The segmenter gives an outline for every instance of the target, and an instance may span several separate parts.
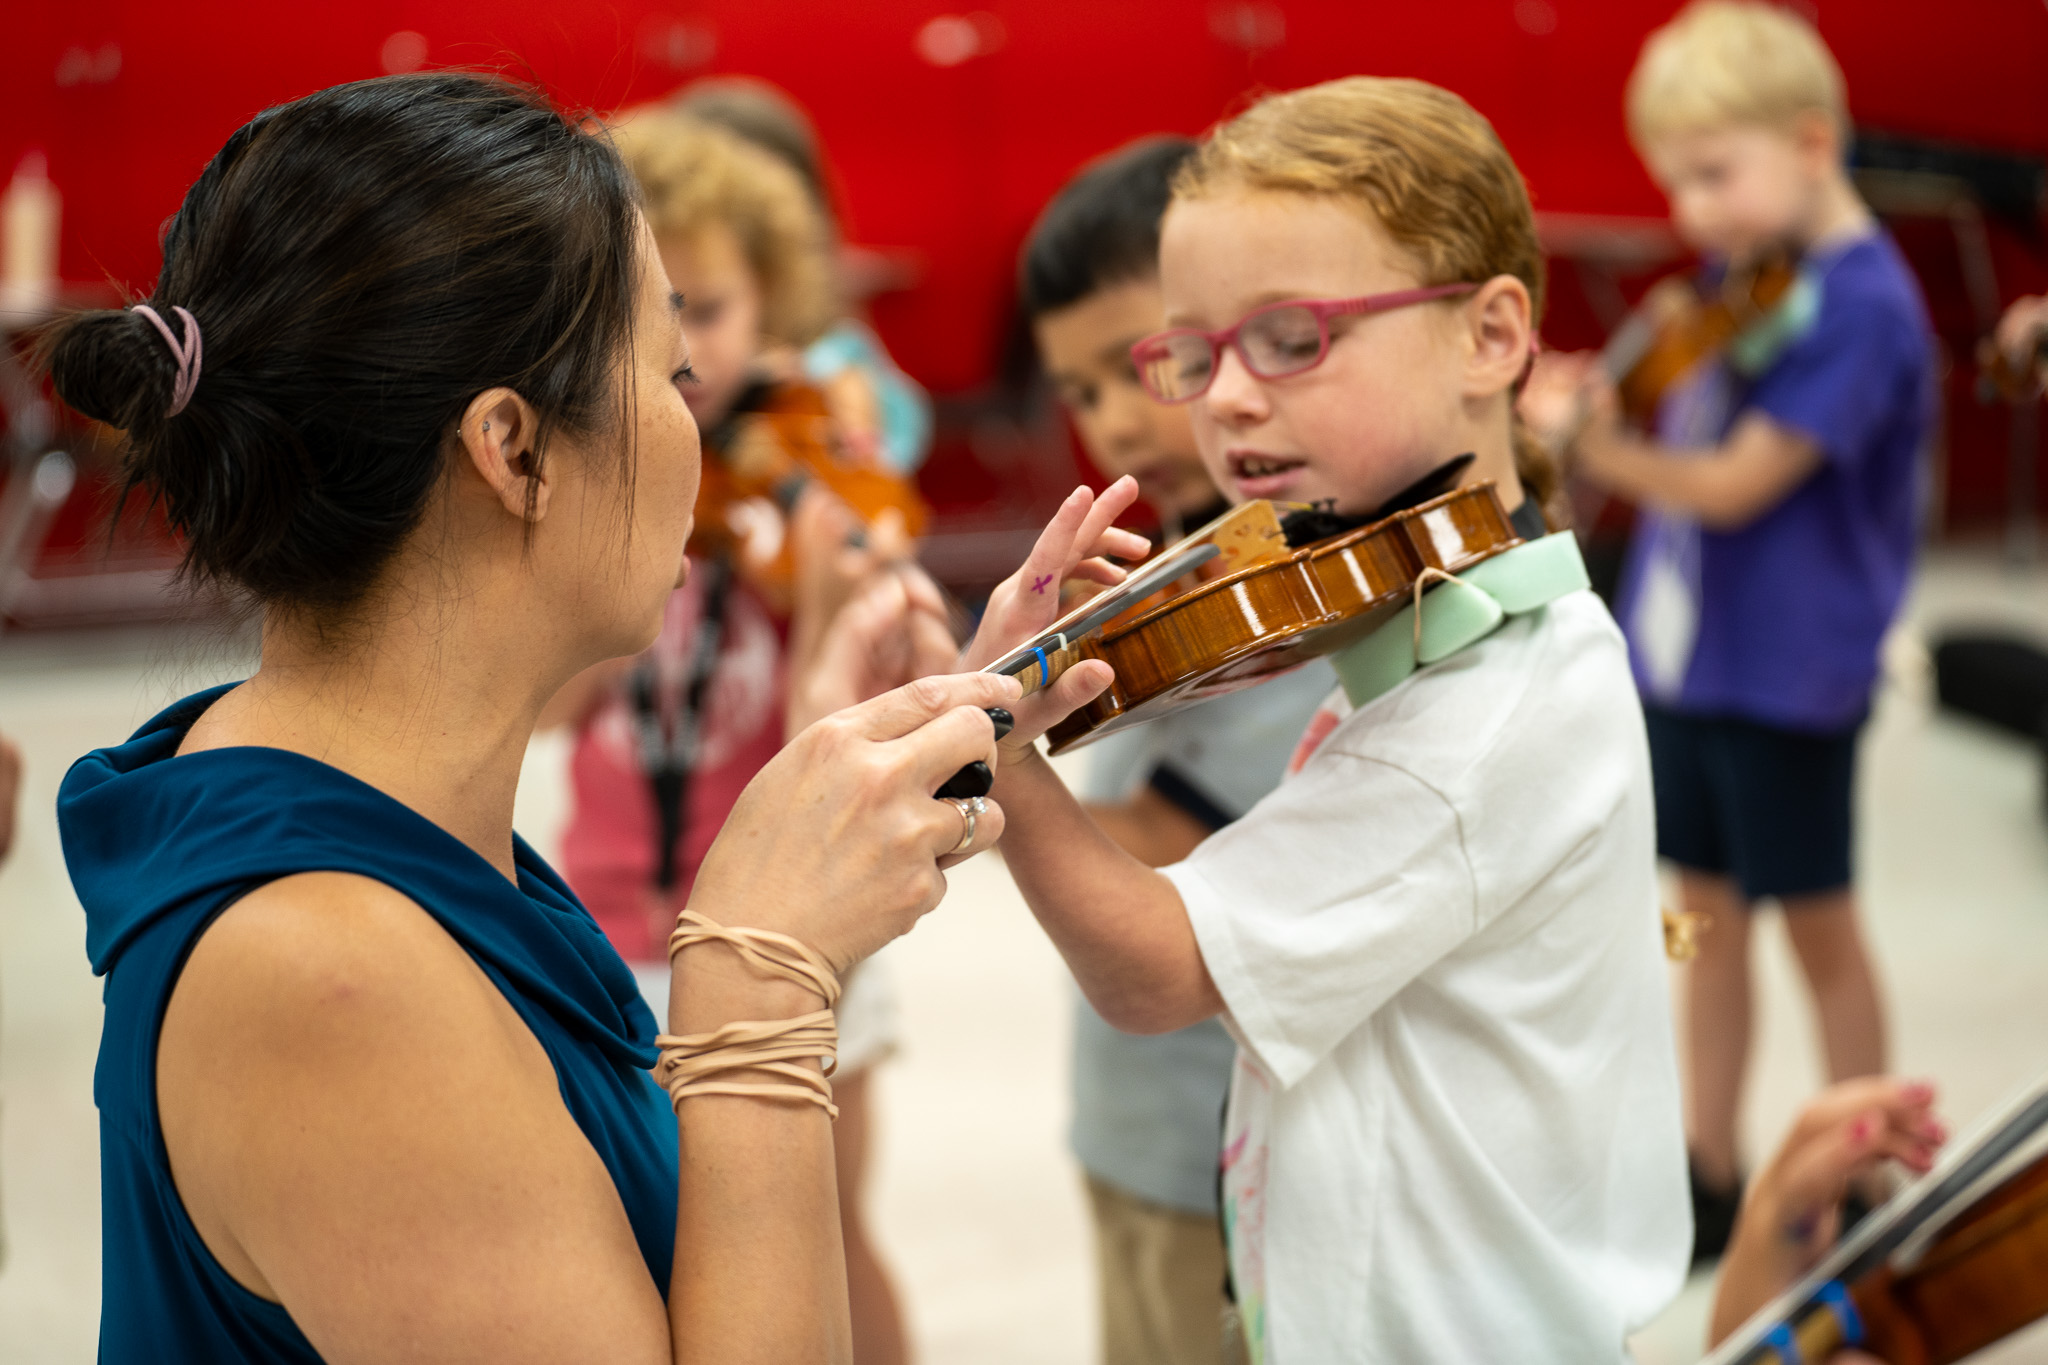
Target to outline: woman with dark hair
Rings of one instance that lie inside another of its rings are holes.
[[[993,757],[990,707],[1011,706],[1029,734],[1100,689],[1099,669],[1020,705],[1007,679],[935,677],[887,693],[887,645],[924,604],[897,587],[855,601],[802,686],[814,715],[848,705],[798,735],[746,790],[702,869],[675,940],[668,1036],[660,1037],[629,972],[558,878],[511,831],[513,790],[535,715],[566,679],[599,660],[645,648],[681,575],[700,462],[675,299],[616,154],[525,90],[479,76],[442,73],[344,85],[265,112],[232,136],[192,188],[165,236],[163,274],[146,304],[67,318],[44,343],[64,401],[129,433],[129,482],[160,500],[186,539],[188,574],[247,595],[263,609],[262,666],[246,683],[194,695],[73,768],[59,798],[63,834],[107,1008],[95,1094],[102,1113],[105,1361],[844,1361],[848,1334],[828,1115],[837,977],[938,903],[945,866],[994,842],[1000,810],[933,794],[962,764]],[[1116,572],[1069,549],[1131,550],[1105,523],[1128,499],[1074,497],[1050,526],[1033,564],[1113,580]]]

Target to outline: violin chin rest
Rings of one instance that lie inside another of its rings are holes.
[[[1420,606],[1422,621],[1415,656],[1419,664],[1427,665],[1447,657],[1494,630],[1505,620],[1506,614],[1500,603],[1485,591],[1454,578],[1441,582],[1423,595]]]

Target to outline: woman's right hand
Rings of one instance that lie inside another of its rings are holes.
[[[976,760],[994,762],[994,728],[984,708],[1014,706],[1020,690],[1015,680],[985,673],[927,677],[828,716],[800,732],[749,784],[703,862],[691,896],[691,907],[721,924],[779,931],[812,946],[841,973],[908,929],[944,897],[942,865],[961,841],[964,817],[957,806],[932,794],[961,767]],[[1002,833],[1002,810],[991,801],[978,816],[969,855],[991,846]]]

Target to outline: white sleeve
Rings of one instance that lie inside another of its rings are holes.
[[[1477,928],[1477,891],[1456,811],[1438,791],[1402,769],[1355,755],[1327,752],[1180,863],[1162,869],[1183,897],[1206,966],[1221,993],[1240,1040],[1283,1086],[1291,1086],[1409,982],[1468,938]]]

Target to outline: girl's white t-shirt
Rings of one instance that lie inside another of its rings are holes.
[[[1165,874],[1178,886],[1240,1050],[1226,1123],[1224,1209],[1235,1286],[1256,1359],[1270,1365],[1448,1362],[1621,1362],[1625,1337],[1672,1299],[1685,1275],[1691,1239],[1680,1102],[1656,888],[1652,797],[1643,722],[1619,630],[1591,592],[1577,591],[1521,618],[1353,711],[1339,691],[1314,719],[1283,785]]]

